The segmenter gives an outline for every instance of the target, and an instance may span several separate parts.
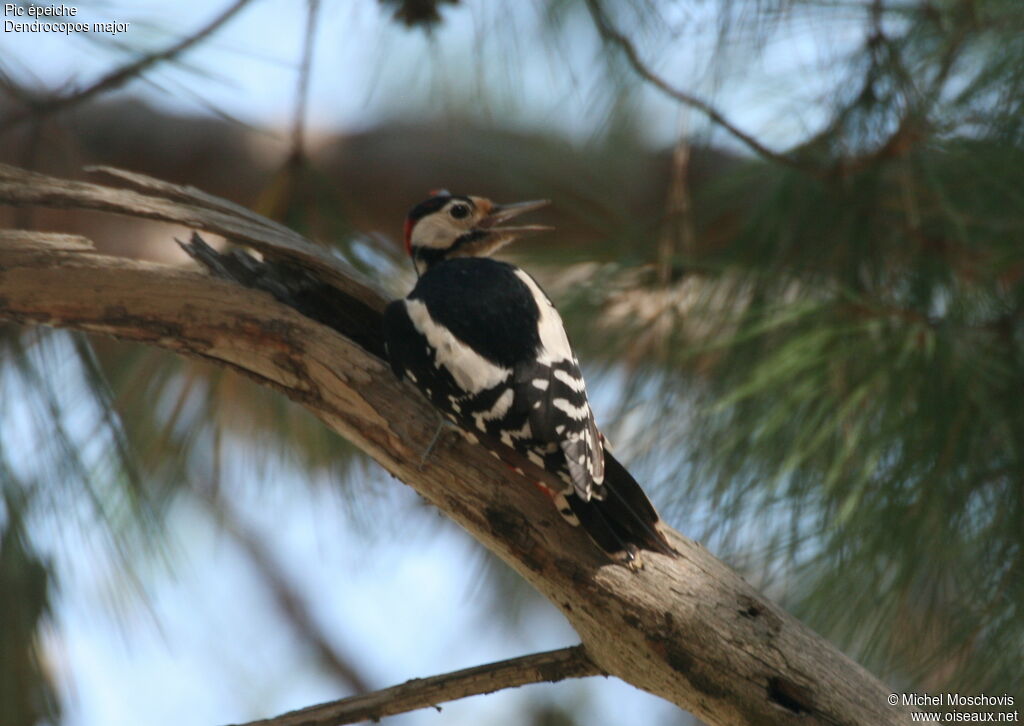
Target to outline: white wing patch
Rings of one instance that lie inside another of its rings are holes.
[[[491,408],[485,411],[471,414],[476,419],[477,427],[482,431],[486,431],[486,420],[500,419],[506,414],[511,407],[514,399],[514,392],[512,388],[508,388],[499,396]]]
[[[575,377],[566,371],[561,369],[557,369],[553,372],[554,377],[566,385],[574,391],[579,392],[583,392],[585,389],[585,383],[582,378]]]
[[[478,354],[471,348],[460,341],[446,328],[437,324],[430,315],[426,305],[422,301],[413,299],[404,299],[406,311],[416,330],[429,341],[428,351],[434,355],[435,365],[445,367],[462,390],[474,394],[493,387],[506,380],[511,376],[512,370],[494,364]]]
[[[539,312],[538,329],[540,340],[540,349],[538,353],[537,362],[543,365],[550,365],[556,362],[573,359],[573,354],[559,314],[551,302],[532,278],[522,270],[517,268],[514,273],[527,287],[537,306]]]
[[[552,405],[565,413],[570,417],[578,421],[583,421],[588,419],[591,415],[589,406],[585,404],[578,407],[573,405],[567,400],[563,398],[557,398],[552,401]],[[578,434],[573,434],[570,439],[575,440],[579,438]]]
[[[543,391],[549,391],[556,383],[567,388],[551,399],[549,405],[564,414],[569,424],[557,424],[554,431],[561,439],[560,443],[571,477],[564,472],[559,472],[563,479],[575,487],[577,495],[588,501],[592,495],[600,497],[598,490],[604,478],[603,454],[600,437],[593,420],[593,414],[586,400],[585,384],[566,334],[561,317],[549,299],[534,280],[522,270],[516,269],[514,273],[527,288],[537,307],[539,314],[537,325],[540,342],[536,363],[549,369],[551,378],[547,380],[541,377],[531,379],[531,385]],[[540,409],[540,404],[535,402],[533,409]]]

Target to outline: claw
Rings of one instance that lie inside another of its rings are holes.
[[[445,429],[452,430],[457,430],[459,428],[438,413],[438,423],[434,433],[428,445],[421,456],[418,469],[422,470],[425,467],[430,456],[433,452],[441,437],[442,433]]]

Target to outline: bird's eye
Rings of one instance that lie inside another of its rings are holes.
[[[455,204],[449,210],[450,216],[456,219],[462,219],[467,217],[470,211],[468,206],[464,204]]]

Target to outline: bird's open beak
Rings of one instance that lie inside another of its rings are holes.
[[[524,233],[546,231],[552,230],[552,227],[544,225],[525,225],[505,227],[500,224],[520,215],[550,205],[550,200],[535,200],[526,202],[498,205],[493,205],[488,215],[479,222],[479,226],[494,232],[515,236]]]
[[[520,215],[540,208],[549,204],[549,200],[539,200],[510,204],[499,205],[481,197],[471,197],[478,208],[487,210],[486,215],[480,219],[472,230],[449,256],[456,257],[486,257],[524,234],[547,231],[554,228],[544,225],[530,225],[502,226],[502,223]]]

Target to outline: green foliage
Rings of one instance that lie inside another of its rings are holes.
[[[718,321],[704,337],[683,335],[687,321],[681,318],[652,350],[674,375],[659,374],[663,404],[652,404],[662,419],[695,400],[699,409],[680,434],[692,476],[675,494],[684,501],[710,501],[716,538],[731,541],[755,573],[774,569],[789,605],[878,669],[921,687],[1013,692],[1024,644],[1024,405],[1024,149],[1021,134],[1023,5],[1011,2],[875,3],[862,6],[866,40],[843,69],[835,113],[823,132],[794,153],[799,169],[754,162],[699,193],[704,237],[719,224],[734,230],[725,245],[678,257],[678,266],[692,275],[674,283],[727,291],[726,299],[707,293],[685,315]]]
[[[48,565],[33,549],[27,537],[25,516],[28,511],[29,492],[16,486],[7,470],[0,467],[0,481],[3,498],[0,503],[0,617],[0,696],[5,724],[12,726],[33,726],[39,723],[57,721],[60,711],[49,676],[40,657],[39,632],[48,621],[53,584]]]

